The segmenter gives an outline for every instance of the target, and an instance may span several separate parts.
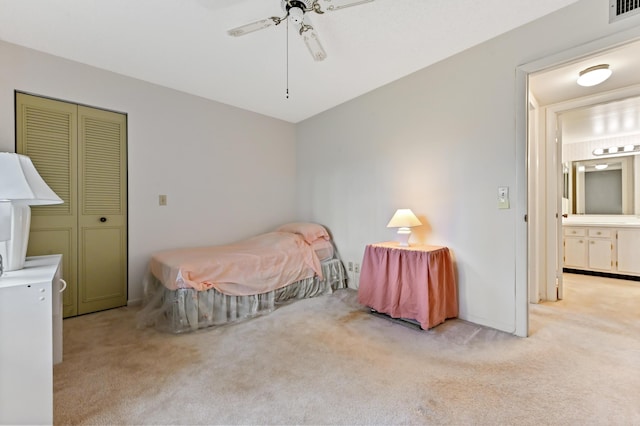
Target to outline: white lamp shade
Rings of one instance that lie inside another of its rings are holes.
[[[400,246],[409,246],[409,239],[411,235],[411,227],[420,226],[421,222],[410,209],[398,209],[393,216],[387,225],[387,227],[394,228],[398,228],[397,234],[397,238]]]
[[[10,201],[15,204],[38,205],[59,204],[63,202],[40,176],[29,157],[14,153],[0,153],[0,201]]]
[[[387,227],[391,228],[395,227],[400,228],[406,228],[413,227],[422,225],[420,221],[410,209],[398,209],[393,216],[387,225]]]

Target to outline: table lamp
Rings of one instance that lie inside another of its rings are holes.
[[[17,153],[0,153],[0,202],[3,206],[4,213],[0,210],[0,226],[3,221],[6,233],[7,215],[9,219],[10,237],[4,242],[0,242],[0,255],[3,259],[4,271],[11,271],[23,269],[25,260],[29,235],[31,214],[30,205],[40,205],[59,204],[63,202],[45,182],[35,168],[30,158]]]
[[[411,227],[420,226],[421,222],[410,209],[398,209],[393,216],[387,225],[388,228],[398,228],[397,235],[399,245],[405,247],[409,246],[408,242],[411,234]]]
[[[6,241],[10,240],[11,236],[11,207],[10,202],[6,201],[2,201],[0,204],[0,245]],[[0,253],[0,278],[3,274],[4,270],[4,259]]]

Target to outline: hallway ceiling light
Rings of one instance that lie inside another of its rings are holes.
[[[612,72],[609,68],[609,64],[602,64],[590,67],[583,70],[579,73],[579,77],[577,80],[577,84],[587,87],[598,85],[606,80],[611,76]]]
[[[595,167],[597,170],[602,170],[607,168],[608,166],[608,164],[599,164],[595,165]]]

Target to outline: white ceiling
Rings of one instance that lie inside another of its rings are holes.
[[[322,15],[308,13],[328,55],[324,62],[314,62],[297,34],[290,27],[288,60],[289,100],[285,97],[287,82],[286,25],[282,24],[237,38],[229,36],[226,31],[241,25],[272,16],[283,16],[279,0],[0,0],[0,39],[90,65],[295,123],[398,79],[459,52],[577,1],[571,0],[380,0]],[[319,0],[323,10],[329,3],[345,0]]]
[[[577,143],[600,139],[621,138],[627,136],[633,137],[634,143],[640,142],[640,122],[640,97],[633,97],[571,110],[562,113],[562,144]]]
[[[583,97],[630,86],[640,83],[640,42],[635,42],[612,48],[569,63],[530,76],[530,88],[540,105],[549,105],[572,99]],[[600,64],[608,64],[613,72],[610,78],[599,85],[591,87],[583,87],[576,84],[579,72],[589,67]]]
[[[630,95],[632,86],[640,86],[640,42],[633,42],[590,55],[572,62],[530,76],[529,82],[531,91],[540,105],[548,105],[614,91],[618,92],[617,99],[580,108],[563,113],[563,144],[576,143],[590,140],[640,135],[640,97]],[[613,72],[610,78],[597,86],[589,87],[581,87],[575,83],[580,71],[599,64],[608,64]],[[637,89],[632,93],[638,93]]]

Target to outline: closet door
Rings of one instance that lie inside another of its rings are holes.
[[[77,315],[77,243],[78,235],[77,230],[78,216],[77,194],[77,106],[53,100],[18,93],[16,97],[16,123],[17,143],[16,152],[29,156],[40,174],[50,187],[65,202],[57,205],[31,207],[31,229],[29,238],[27,256],[55,254],[63,254],[62,272],[68,287],[63,294],[63,313],[65,317]]]
[[[64,201],[61,205],[32,207],[31,231],[28,249],[28,256],[57,253],[63,253],[63,272],[69,288],[64,292],[64,317],[72,316],[126,305],[127,298],[126,141],[126,115],[23,94],[16,94],[17,152],[30,156],[43,178]]]
[[[79,132],[79,207],[79,290],[78,313],[81,314],[126,305],[127,299],[127,268],[126,164],[126,117],[119,113],[78,106]]]

